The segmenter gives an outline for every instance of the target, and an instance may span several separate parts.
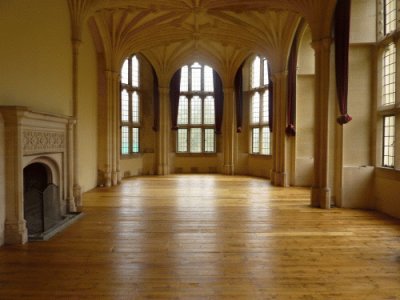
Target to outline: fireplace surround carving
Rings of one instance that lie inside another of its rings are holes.
[[[40,165],[47,170],[49,175],[47,184],[56,186],[49,193],[54,195],[59,206],[60,215],[77,212],[76,206],[73,194],[73,168],[74,164],[73,139],[75,120],[70,117],[34,112],[25,107],[9,106],[0,106],[0,114],[2,115],[4,132],[5,178],[5,194],[6,216],[4,231],[4,240],[6,244],[25,243],[28,239],[28,232],[24,213],[24,175],[24,169],[35,164]]]

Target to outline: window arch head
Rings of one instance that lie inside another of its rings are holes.
[[[190,65],[186,65],[181,68],[180,92],[194,92],[192,93],[201,92],[214,92],[214,78],[213,69],[206,65],[202,65],[198,62],[194,62],[194,63]]]
[[[269,79],[268,60],[265,58],[261,58],[260,56],[256,56],[252,61],[251,66],[251,89],[255,89],[266,86],[269,84]]]

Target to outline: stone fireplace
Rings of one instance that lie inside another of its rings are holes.
[[[53,230],[60,226],[64,226],[66,222],[77,215],[75,202],[73,194],[73,133],[75,121],[70,117],[46,114],[34,112],[25,107],[0,106],[0,112],[3,118],[5,167],[5,196],[6,216],[4,231],[4,240],[6,244],[24,243],[29,239],[39,239]]]

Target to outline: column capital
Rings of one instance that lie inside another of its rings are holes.
[[[113,78],[114,76],[118,76],[119,74],[119,73],[113,70],[107,69],[106,68],[105,73],[108,79],[109,78]]]
[[[224,87],[223,90],[224,94],[231,93],[234,91],[234,88],[229,86],[228,87]]]
[[[159,91],[161,96],[162,94],[165,95],[167,94],[168,95],[170,91],[170,88],[169,87],[165,87],[159,86]]]
[[[326,37],[318,40],[313,40],[311,44],[312,48],[317,52],[330,49],[330,47],[332,42],[332,38],[330,37]]]
[[[82,42],[80,39],[76,38],[72,38],[71,40],[73,52],[74,54],[78,54],[79,53],[79,49]]]
[[[284,79],[287,77],[288,73],[288,71],[286,70],[284,71],[282,71],[274,73],[271,75],[271,79],[273,82]]]

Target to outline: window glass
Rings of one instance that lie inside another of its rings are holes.
[[[385,0],[383,1],[384,17],[384,35],[388,34],[392,32],[396,29],[396,0]]]
[[[135,56],[131,56],[124,61],[121,70],[121,82],[120,105],[121,136],[120,147],[121,156],[139,152],[139,148],[140,136],[139,137],[140,109],[139,72],[139,59]]]
[[[215,112],[214,97],[210,96],[207,96],[204,101],[204,124],[210,125],[214,125],[215,123]]]
[[[190,148],[192,153],[198,153],[202,152],[202,148],[201,139],[202,132],[201,128],[191,128],[190,131]]]
[[[188,66],[185,66],[181,68],[181,78],[180,87],[180,91],[185,92],[187,92],[189,89],[189,80]]]
[[[384,120],[383,147],[383,166],[388,167],[394,167],[395,157],[395,116],[386,116],[385,115]]]
[[[201,91],[201,70],[202,72],[201,66],[197,63],[196,63],[192,65],[191,69],[191,90],[194,91]]]
[[[251,83],[250,88],[252,89],[252,93],[250,101],[250,127],[251,133],[250,152],[254,154],[271,155],[271,136],[269,126],[269,85],[268,62],[265,58],[261,58],[256,55],[251,64]]]
[[[393,42],[384,50],[383,63],[383,88],[382,86],[383,94],[383,105],[387,105],[394,104],[395,102],[396,75],[396,49]]]
[[[188,101],[187,97],[183,96],[180,96],[179,102],[178,113],[178,119],[177,121],[178,125],[188,124],[188,115],[189,117],[188,110]]]
[[[260,86],[261,68],[261,62],[260,57],[257,56],[254,60],[252,64],[252,68],[251,73],[252,83],[251,87],[253,88],[257,88]]]
[[[212,92],[214,91],[213,76],[213,69],[207,66],[205,66],[204,69],[204,90],[207,92]]]
[[[135,87],[139,87],[139,62],[136,56],[133,56],[132,59],[132,86]]]
[[[176,152],[187,153],[213,153],[216,151],[215,147],[216,143],[215,126],[215,111],[214,84],[214,70],[210,67],[196,62],[189,66],[183,66],[181,69],[180,98],[178,108],[178,114],[177,123],[178,127],[177,136],[177,143]]]

